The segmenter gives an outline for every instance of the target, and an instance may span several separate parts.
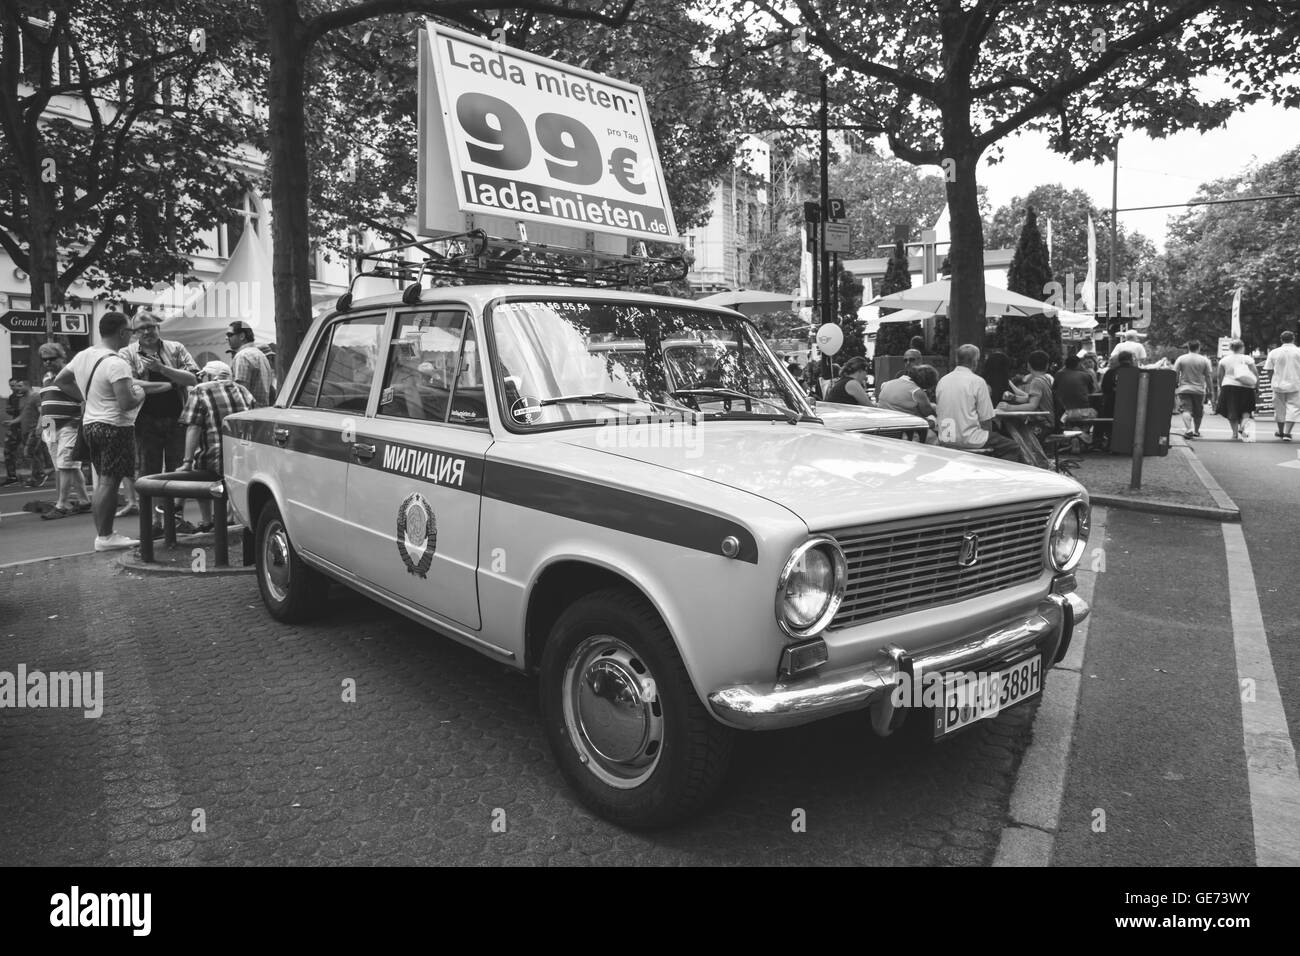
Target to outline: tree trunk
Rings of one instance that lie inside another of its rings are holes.
[[[263,0],[267,20],[270,66],[268,95],[269,113],[268,136],[273,232],[273,282],[277,343],[276,350],[278,375],[282,382],[312,318],[309,271],[310,245],[308,214],[308,164],[306,147],[304,97],[306,59],[308,51],[300,35],[301,24],[295,0]]]
[[[979,210],[976,174],[978,155],[970,146],[962,152],[949,154],[955,161],[955,175],[946,185],[951,233],[949,260],[951,268],[951,296],[949,305],[950,333],[950,362],[956,363],[956,349],[959,345],[972,344],[982,348],[984,340],[985,316],[983,225]]]

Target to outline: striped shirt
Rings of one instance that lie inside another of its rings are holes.
[[[229,380],[216,380],[201,383],[190,389],[186,404],[178,421],[187,426],[198,426],[202,430],[196,464],[197,469],[222,473],[221,423],[227,415],[252,409],[255,405],[253,395],[244,386]]]
[[[40,409],[41,416],[51,419],[57,428],[80,418],[82,413],[82,402],[52,384],[55,374],[47,373],[44,379],[45,384],[40,389],[41,404]]]

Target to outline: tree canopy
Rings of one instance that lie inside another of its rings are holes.
[[[1248,348],[1269,347],[1283,329],[1296,329],[1300,294],[1300,200],[1284,199],[1193,207],[1171,220],[1164,262],[1168,270],[1168,308],[1159,313],[1151,328],[1155,343],[1178,346],[1195,337],[1210,347],[1229,332],[1232,297],[1236,288],[1243,289],[1241,316],[1243,338]],[[1234,198],[1295,192],[1300,178],[1300,145],[1273,161],[1247,168],[1237,175],[1203,184],[1197,191],[1196,199]]]
[[[1051,147],[1078,160],[1108,156],[1121,130],[1142,129],[1156,137],[1184,128],[1208,129],[1220,125],[1235,108],[1267,97],[1293,105],[1300,103],[1300,88],[1294,80],[1300,61],[1300,3],[1197,0],[1158,3],[1036,2],[1009,0],[881,0],[868,4],[850,0],[731,0],[720,42],[737,68],[757,72],[786,67],[792,50],[832,77],[835,120],[881,134],[895,155],[911,163],[943,168],[952,226],[953,310],[957,342],[983,340],[983,228],[978,206],[978,165],[986,155],[995,161],[1005,138],[1019,130],[1046,130]],[[768,82],[777,100],[811,119],[815,105],[804,82],[788,82],[784,87]],[[1233,93],[1208,97],[1194,82],[1218,70],[1232,77]]]
[[[0,196],[0,246],[30,278],[33,305],[44,301],[44,283],[53,283],[56,302],[78,278],[100,291],[125,291],[190,271],[190,254],[202,248],[201,232],[227,217],[248,184],[239,148],[253,138],[253,103],[242,95],[242,81],[217,61],[240,61],[248,39],[245,19],[223,6],[188,0],[160,4],[119,0],[86,0],[43,5],[0,3]]]

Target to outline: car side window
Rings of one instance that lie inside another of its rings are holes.
[[[389,347],[378,411],[379,415],[433,422],[446,422],[467,315],[461,310],[428,309],[399,313]]]
[[[382,313],[352,317],[332,324],[327,335],[323,337],[293,404],[293,406],[365,414],[380,355],[380,339],[385,318]]]

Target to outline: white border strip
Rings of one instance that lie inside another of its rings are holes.
[[[1010,802],[1011,824],[1002,831],[993,866],[1049,866],[1052,861],[1081,687],[1081,672],[1091,616],[1076,627],[1067,656],[1052,669],[1034,721],[1032,740],[1020,764]],[[1097,572],[1093,570],[1098,556],[1104,563],[1107,511],[1103,506],[1092,509],[1092,532],[1084,559],[1076,573],[1079,594],[1089,605],[1093,604]]]
[[[1239,694],[1242,699],[1242,726],[1253,822],[1256,863],[1261,866],[1300,866],[1300,777],[1265,632],[1256,584],[1243,531],[1239,524],[1222,525],[1227,561],[1228,579]],[[1253,700],[1246,700],[1246,680],[1253,683]]]

